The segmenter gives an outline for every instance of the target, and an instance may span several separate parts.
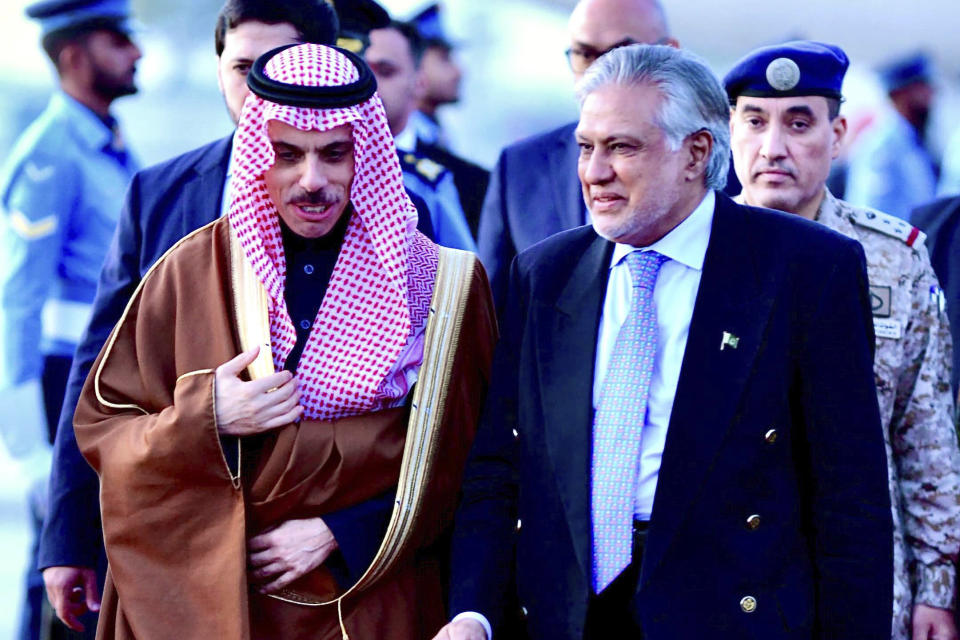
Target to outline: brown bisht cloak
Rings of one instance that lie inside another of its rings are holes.
[[[214,369],[253,344],[270,345],[265,296],[236,243],[225,217],[185,237],[149,271],[94,365],[84,387],[75,416],[75,431],[82,453],[100,474],[103,523],[109,567],[97,638],[198,640],[324,638],[429,638],[444,622],[439,556],[433,544],[451,521],[463,468],[486,388],[496,328],[486,277],[473,254],[441,248],[427,328],[424,361],[407,406],[329,422],[305,420],[223,449],[215,426]],[[262,596],[247,583],[246,540],[265,528],[292,519],[320,516],[373,497],[396,486],[397,498],[385,538],[366,574],[346,592],[340,591],[322,564],[275,597]],[[273,368],[263,357],[249,368],[253,377]],[[238,461],[240,473],[233,475],[227,458]]]

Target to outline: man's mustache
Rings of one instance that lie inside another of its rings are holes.
[[[288,204],[298,204],[314,206],[327,206],[335,203],[340,200],[340,193],[338,189],[328,188],[315,191],[299,191],[292,194],[287,201]]]

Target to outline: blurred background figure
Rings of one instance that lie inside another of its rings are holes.
[[[440,4],[433,3],[412,17],[410,21],[415,27],[423,39],[424,50],[422,55],[421,66],[424,88],[417,102],[417,109],[411,117],[411,124],[414,128],[417,138],[425,143],[446,147],[448,143],[438,119],[437,110],[441,106],[457,103],[460,99],[460,89],[462,70],[453,56],[453,46],[442,26]]]
[[[892,62],[879,69],[879,74],[890,101],[890,107],[875,126],[863,134],[849,160],[845,199],[853,205],[870,207],[908,220],[912,208],[933,199],[936,188],[936,166],[927,147],[927,130],[935,95],[932,79],[932,64],[926,53],[917,53]]]
[[[417,108],[411,113],[407,127],[416,142],[416,148],[419,153],[447,168],[452,172],[462,208],[473,237],[477,238],[480,214],[489,181],[489,171],[451,151],[450,144],[438,118],[437,109],[444,105],[452,105],[459,102],[462,71],[453,54],[454,45],[445,32],[441,18],[440,5],[435,2],[416,14],[410,21],[419,34],[424,46],[420,61],[420,74],[423,86],[417,102]]]
[[[383,103],[390,130],[394,137],[406,188],[424,200],[430,212],[435,241],[440,245],[476,252],[476,245],[466,221],[452,172],[442,165],[428,158],[417,150],[417,142],[414,132],[409,129],[409,119],[423,90],[423,80],[420,71],[423,43],[416,29],[408,23],[391,21],[384,27],[370,30],[370,44],[363,56],[377,79],[377,91]]]
[[[128,0],[44,0],[28,6],[27,15],[41,23],[43,48],[56,69],[58,85],[42,115],[19,137],[0,174],[0,386],[0,431],[9,452],[22,463],[22,472],[33,479],[30,498],[34,541],[27,573],[27,589],[19,635],[23,640],[40,637],[43,584],[36,565],[37,539],[46,508],[46,480],[49,469],[50,450],[73,352],[89,317],[98,274],[120,212],[122,197],[137,164],[124,144],[117,121],[110,112],[115,99],[136,93],[135,72],[142,51],[132,42]]]

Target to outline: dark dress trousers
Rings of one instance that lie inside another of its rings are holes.
[[[72,565],[90,567],[98,566],[103,553],[102,533],[99,521],[99,484],[97,475],[79,453],[74,434],[72,419],[82,386],[93,363],[145,273],[164,253],[183,237],[220,216],[225,182],[229,166],[232,135],[137,173],[130,184],[117,229],[100,275],[91,321],[79,344],[73,361],[55,441],[49,494],[51,503],[40,541],[39,567]],[[328,516],[325,521],[337,538],[346,567],[341,573],[344,581],[353,581],[363,571],[376,550],[381,536],[377,529],[384,525],[392,503],[392,495],[384,495],[374,500]],[[432,239],[433,231],[423,201],[410,194],[420,213],[418,228]]]
[[[911,213],[910,221],[927,234],[926,245],[930,254],[931,262],[944,293],[953,342],[953,359],[952,382],[954,394],[957,393],[960,380],[960,196],[939,199],[916,209]]]
[[[632,612],[647,640],[889,638],[892,601],[892,529],[884,447],[872,371],[873,332],[863,252],[859,244],[796,216],[744,207],[719,194],[676,392]],[[590,493],[592,394],[596,342],[613,245],[597,236],[589,226],[556,235],[519,255],[513,264],[490,392],[466,472],[454,536],[451,612],[480,611],[505,635],[546,640],[582,639],[591,593],[592,558]],[[523,633],[503,628],[513,587],[525,617]]]

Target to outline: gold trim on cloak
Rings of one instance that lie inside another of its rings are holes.
[[[441,247],[425,336],[423,360],[413,394],[395,502],[384,538],[370,565],[357,582],[335,599],[320,602],[290,589],[269,596],[293,604],[308,606],[337,605],[343,638],[349,638],[343,624],[341,604],[344,599],[362,591],[388,572],[409,545],[410,535],[422,508],[424,489],[437,458],[436,449],[461,328],[469,294],[476,256],[469,252]],[[273,373],[266,291],[245,256],[235,236],[230,233],[232,274],[241,350],[245,351],[257,344],[261,345],[260,356],[248,369],[252,379]]]

